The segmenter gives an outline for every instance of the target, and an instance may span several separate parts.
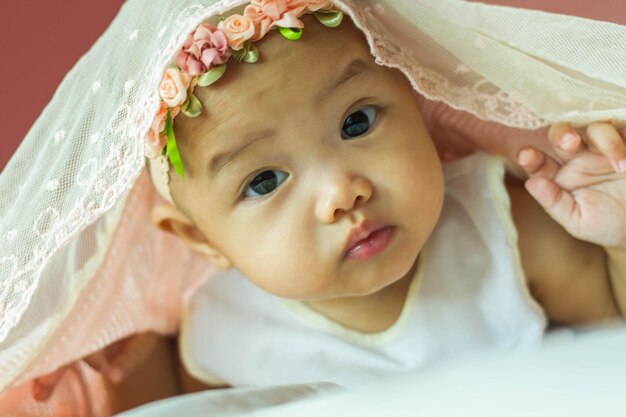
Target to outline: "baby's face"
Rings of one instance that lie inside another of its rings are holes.
[[[177,116],[176,127],[187,175],[182,179],[172,172],[172,190],[177,203],[190,218],[209,243],[258,286],[276,295],[303,300],[317,300],[372,293],[402,278],[410,270],[439,216],[443,193],[442,171],[435,149],[425,129],[408,81],[398,71],[377,66],[361,33],[346,19],[339,28],[325,28],[311,17],[305,17],[304,36],[297,42],[287,41],[274,31],[258,44],[263,57],[257,64],[231,63],[224,77],[211,87],[195,89],[205,108],[198,119]]]

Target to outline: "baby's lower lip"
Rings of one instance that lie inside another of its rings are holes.
[[[347,251],[345,255],[345,259],[360,260],[368,260],[374,258],[385,250],[388,246],[393,236],[395,230],[395,226],[386,226],[372,232],[365,238],[358,242]]]

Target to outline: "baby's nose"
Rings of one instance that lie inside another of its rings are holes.
[[[335,177],[330,181],[324,183],[321,195],[316,205],[316,216],[320,222],[328,224],[333,223],[349,212],[360,207],[370,199],[373,193],[373,185],[369,180],[361,176],[352,176],[342,175]]]

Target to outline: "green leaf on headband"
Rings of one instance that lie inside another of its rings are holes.
[[[328,27],[336,27],[340,25],[342,21],[343,17],[343,13],[340,11],[336,11],[318,11],[314,13],[315,16],[319,22]]]
[[[173,122],[171,118],[169,111],[166,120],[166,127],[165,127],[167,139],[167,154],[170,162],[180,176],[184,177],[184,165],[181,158],[178,148],[174,131],[173,126]]]
[[[302,34],[302,29],[298,28],[287,28],[279,27],[279,29],[278,29],[282,36],[289,40],[294,40],[292,41],[298,40],[301,38]]]
[[[253,43],[249,42],[250,43],[245,44],[241,49],[236,51],[232,51],[232,56],[239,61],[243,61],[251,64],[257,62],[260,57],[260,52],[258,48]]]
[[[187,100],[182,104],[181,108],[181,112],[187,116],[191,118],[197,117],[201,114],[202,108],[202,104],[200,101],[193,93],[189,92]]]
[[[198,77],[197,81],[197,85],[203,87],[209,86],[218,80],[222,77],[226,70],[226,64],[223,64],[212,68],[208,71]]]

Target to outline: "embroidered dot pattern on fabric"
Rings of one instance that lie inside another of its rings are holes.
[[[102,85],[102,84],[100,80],[96,80],[98,81],[93,82],[91,87],[92,91],[93,92],[95,93],[99,91]]]
[[[51,179],[53,180],[49,180],[46,184],[46,189],[49,191],[53,191],[59,188],[59,180],[55,179]]]
[[[17,236],[18,233],[16,229],[13,229],[7,232],[7,240],[10,242],[14,241]]]
[[[137,29],[132,30],[132,31],[127,29],[126,32],[128,36],[129,41],[133,41],[137,39],[138,38],[139,30]]]
[[[127,93],[131,90],[135,83],[135,80],[131,79],[131,80],[126,81],[124,85],[124,89]]]
[[[57,222],[59,218],[59,214],[58,210],[52,207],[50,207],[40,214],[34,223],[33,227],[36,234],[41,237],[45,235],[51,231],[53,225]]]
[[[54,142],[55,144],[59,144],[66,136],[66,133],[64,129],[60,129],[62,130],[58,130],[54,135]]]
[[[102,135],[98,132],[93,132],[95,133],[91,134],[89,140],[90,144],[95,144],[100,140],[101,136]]]
[[[90,186],[94,180],[97,172],[97,167],[98,163],[96,159],[92,158],[79,169],[76,179],[76,183],[82,186]]]

